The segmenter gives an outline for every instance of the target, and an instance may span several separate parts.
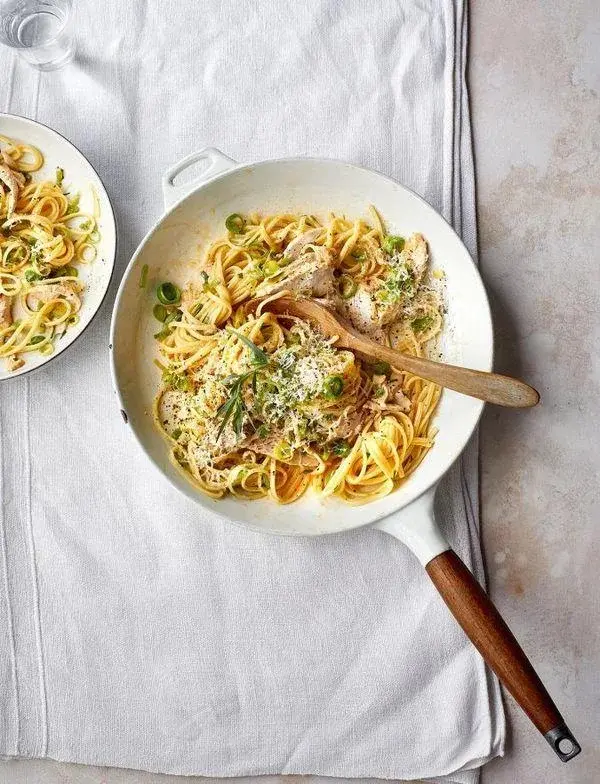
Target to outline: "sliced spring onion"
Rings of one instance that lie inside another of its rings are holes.
[[[382,245],[383,250],[390,254],[394,253],[396,251],[402,251],[404,247],[405,243],[405,239],[403,237],[396,235],[388,235],[383,238]]]
[[[340,397],[344,389],[344,381],[342,377],[337,375],[331,375],[326,377],[323,384],[323,394],[326,399],[335,399]]]
[[[284,461],[288,461],[292,458],[293,454],[293,450],[290,444],[285,441],[280,441],[275,448],[273,452],[274,457],[278,460]]]
[[[433,317],[428,315],[423,316],[415,318],[411,323],[411,327],[415,333],[426,331],[433,325],[434,321]]]
[[[225,223],[226,228],[230,233],[235,234],[239,234],[243,233],[245,223],[244,218],[239,214],[235,213],[230,215],[226,218]]]
[[[35,335],[30,339],[29,344],[31,345],[35,345],[40,343],[45,340],[45,335]]]
[[[340,278],[339,287],[340,293],[343,299],[349,299],[354,296],[358,289],[358,285],[351,276],[344,274]]]
[[[149,269],[148,264],[144,264],[141,270],[141,272],[139,286],[142,289],[146,287],[148,276],[148,271]]]
[[[263,424],[258,427],[257,433],[258,437],[263,439],[267,437],[270,431],[268,426],[264,424]]]
[[[27,282],[32,283],[42,279],[42,276],[32,268],[30,268],[25,271],[24,275]]]
[[[181,298],[181,290],[171,282],[163,282],[157,287],[156,294],[158,301],[164,305],[173,305],[178,304]]]
[[[347,441],[343,440],[339,440],[334,442],[332,446],[332,450],[333,454],[339,457],[345,457],[351,452],[351,448]]]
[[[388,362],[384,361],[377,360],[367,366],[367,370],[373,375],[383,375],[388,376],[391,374],[392,370],[391,366]]]
[[[58,270],[58,276],[78,277],[79,273],[75,267],[71,266],[66,266]]]
[[[66,211],[66,215],[71,215],[79,212],[80,194],[75,194],[68,202],[67,210]]]
[[[56,176],[55,181],[57,186],[61,187],[64,179],[64,171],[61,167],[57,167],[56,170]]]
[[[16,245],[9,249],[6,254],[4,261],[4,266],[10,269],[24,262],[29,254],[29,250],[23,245]]]
[[[166,327],[163,328],[163,329],[158,332],[154,334],[154,338],[160,341],[167,337],[171,334],[171,332],[170,328]]]
[[[179,309],[172,309],[168,314],[166,318],[164,323],[169,324],[173,321],[177,319],[181,316],[181,310]]]
[[[271,277],[277,274],[280,270],[280,265],[273,259],[269,259],[263,266],[263,271],[266,277]]]
[[[169,314],[169,312],[165,306],[159,303],[154,305],[153,312],[154,317],[160,322],[163,323],[165,322]]]

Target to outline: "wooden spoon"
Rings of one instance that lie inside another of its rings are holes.
[[[336,347],[351,349],[370,359],[381,360],[400,370],[404,370],[444,387],[488,402],[507,407],[522,408],[535,406],[541,398],[536,390],[522,381],[503,375],[460,367],[410,355],[381,345],[358,332],[351,324],[328,308],[310,299],[297,299],[283,295],[282,297],[262,303],[263,310],[279,314],[293,315],[317,324],[323,333],[329,337],[337,336]]]

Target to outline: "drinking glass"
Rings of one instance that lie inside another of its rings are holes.
[[[47,71],[59,68],[71,60],[74,53],[73,38],[68,26],[73,0],[0,0],[0,42],[15,49],[29,63],[37,69]]]

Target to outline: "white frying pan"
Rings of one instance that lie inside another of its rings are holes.
[[[451,227],[422,199],[387,176],[336,160],[286,159],[241,166],[212,147],[185,158],[164,175],[163,190],[167,211],[142,241],[126,271],[118,292],[111,325],[111,367],[122,414],[144,451],[171,483],[196,502],[228,520],[265,533],[289,535],[320,535],[340,532],[372,524],[403,541],[420,560],[455,617],[492,668],[564,762],[581,750],[512,634],[470,572],[451,549],[435,522],[432,503],[438,482],[464,448],[478,422],[483,406],[480,401],[445,390],[436,417],[437,433],[435,445],[416,472],[395,493],[362,507],[349,507],[334,498],[321,502],[310,496],[282,509],[268,500],[245,502],[231,497],[216,501],[196,491],[169,462],[167,445],[155,428],[150,414],[159,379],[152,359],[157,356],[153,334],[157,327],[152,315],[155,285],[166,278],[184,286],[190,275],[190,262],[199,259],[206,244],[222,234],[225,217],[231,213],[300,211],[324,215],[331,211],[352,216],[364,215],[369,204],[375,204],[394,234],[423,233],[429,242],[434,267],[445,270],[447,312],[441,348],[446,361],[486,371],[492,367],[493,339],[489,305],[481,279],[468,252]],[[148,266],[148,285],[139,287],[144,265]]]

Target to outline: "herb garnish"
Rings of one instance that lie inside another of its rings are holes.
[[[218,441],[230,419],[235,433],[238,438],[242,432],[244,415],[247,409],[243,399],[243,392],[244,386],[250,379],[255,395],[257,390],[257,378],[258,372],[266,367],[270,361],[268,355],[245,336],[232,328],[228,328],[228,332],[235,335],[245,346],[251,350],[253,357],[253,369],[242,374],[229,376],[223,380],[223,384],[229,388],[229,397],[219,408],[216,416],[221,418],[221,422],[216,439]]]

